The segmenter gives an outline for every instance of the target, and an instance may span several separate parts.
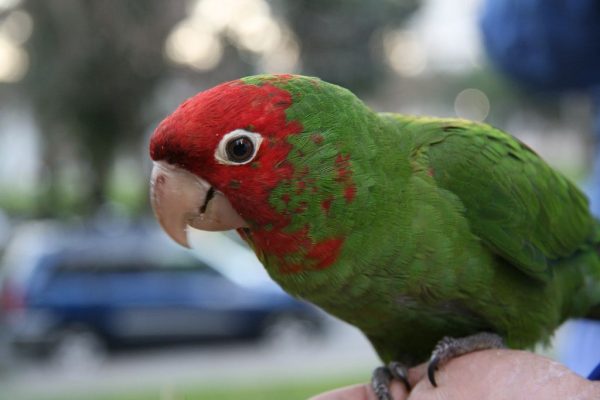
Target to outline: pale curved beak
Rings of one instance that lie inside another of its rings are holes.
[[[220,192],[214,189],[208,182],[185,170],[164,162],[155,162],[152,170],[150,196],[152,205],[155,215],[161,226],[170,237],[182,246],[189,247],[187,235],[188,226],[206,231],[221,231],[247,227],[247,223],[235,210],[227,198]]]

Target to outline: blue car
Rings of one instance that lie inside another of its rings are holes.
[[[275,331],[281,321],[294,321],[312,335],[322,330],[322,314],[313,307],[290,297],[264,276],[264,272],[249,249],[232,239],[214,233],[204,241],[208,248],[194,252],[178,247],[154,227],[122,230],[116,234],[114,230],[70,229],[37,224],[16,236],[7,251],[2,271],[1,288],[2,314],[13,344],[21,349],[46,354],[64,346],[65,342],[83,341],[89,346],[112,348],[151,343],[160,344],[194,340],[234,338],[256,338]]]

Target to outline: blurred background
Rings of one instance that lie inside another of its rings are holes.
[[[596,211],[600,164],[594,165],[600,114],[600,5],[594,1],[476,0],[388,0],[375,2],[331,0],[100,0],[0,0],[0,315],[0,399],[210,399],[214,398],[301,399],[341,385],[366,381],[378,360],[364,338],[354,329],[286,295],[268,279],[255,257],[234,235],[194,233],[192,252],[177,248],[155,227],[148,201],[149,172],[148,139],[156,125],[187,97],[224,81],[258,73],[289,72],[313,75],[351,89],[375,110],[424,115],[455,116],[484,121],[515,134],[591,194]],[[557,334],[558,347],[546,351],[585,376],[600,359],[600,346],[581,347],[580,343],[600,336],[596,325],[570,323]]]

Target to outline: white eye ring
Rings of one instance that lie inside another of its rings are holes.
[[[215,151],[215,158],[219,163],[227,165],[243,165],[252,161],[255,157],[264,138],[258,133],[247,131],[243,129],[237,129],[224,135],[218,145]],[[245,159],[242,161],[231,160],[227,150],[227,146],[231,141],[244,137],[250,140],[253,146],[253,151],[249,158]]]

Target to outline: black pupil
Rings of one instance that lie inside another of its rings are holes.
[[[243,136],[230,141],[227,145],[226,149],[228,157],[232,161],[238,162],[242,162],[246,161],[253,155],[254,147],[252,141],[247,137]]]

